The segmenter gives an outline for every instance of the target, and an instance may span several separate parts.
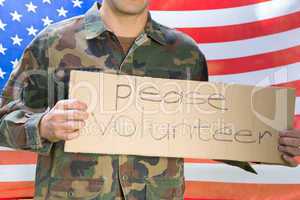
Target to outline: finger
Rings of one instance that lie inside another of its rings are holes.
[[[56,105],[55,106],[56,108],[64,110],[80,110],[84,111],[87,110],[87,104],[81,101],[74,99],[68,99],[66,100],[62,100],[58,101]]]
[[[63,122],[57,123],[55,125],[55,132],[62,132],[60,131],[67,132],[71,132],[82,129],[85,125],[85,122],[83,121],[67,121]]]
[[[280,145],[278,148],[278,149],[280,152],[288,154],[292,156],[299,156],[300,154],[300,148],[296,147],[293,147]]]
[[[56,139],[61,140],[71,140],[76,138],[79,137],[80,134],[79,131],[76,131],[72,132],[60,132],[55,134]]]
[[[70,121],[83,120],[87,120],[89,115],[86,111],[76,110],[56,110],[52,113],[53,115],[51,119],[53,120],[62,121]]]
[[[67,135],[67,140],[72,140],[78,138],[80,135],[79,131],[75,131],[77,132],[74,132],[70,134]]]
[[[300,138],[286,137],[281,137],[279,140],[279,144],[286,146],[297,147],[297,148],[300,147]]]
[[[292,129],[294,130],[289,130],[281,131],[279,134],[280,137],[289,137],[300,138],[300,130],[296,129]]]
[[[292,157],[288,155],[284,154],[283,153],[282,157],[287,164],[292,167],[297,167],[298,166],[298,162]]]

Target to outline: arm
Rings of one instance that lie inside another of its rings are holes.
[[[52,143],[42,140],[39,133],[39,123],[47,108],[48,99],[47,84],[48,80],[47,71],[49,62],[48,60],[47,33],[41,33],[26,49],[18,65],[11,74],[2,92],[0,103],[0,145],[17,149],[28,150],[43,153],[47,153],[51,150]]]
[[[85,125],[84,121],[88,118],[87,107],[85,103],[75,100],[60,100],[53,106],[56,100],[53,94],[48,91],[48,85],[55,84],[51,78],[53,74],[49,73],[48,40],[53,40],[56,38],[48,39],[48,34],[44,31],[27,47],[18,65],[11,75],[3,91],[0,103],[0,146],[4,146],[16,149],[27,150],[37,152],[43,154],[49,154],[53,143],[63,140],[70,140],[79,136],[79,130]]]

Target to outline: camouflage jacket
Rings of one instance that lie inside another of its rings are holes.
[[[83,16],[79,16],[50,26],[40,33],[26,49],[18,65],[11,75],[3,91],[0,114],[1,120],[0,145],[25,150],[33,151],[38,153],[38,159],[36,172],[35,199],[101,199],[105,200],[112,199],[182,199],[184,190],[183,159],[116,155],[77,154],[64,152],[64,142],[52,143],[39,137],[39,122],[47,108],[53,107],[58,100],[67,98],[68,84],[70,70],[75,69],[94,71],[166,78],[185,79],[208,81],[208,74],[205,58],[191,38],[179,32],[165,27],[152,20],[150,14],[143,33],[138,36],[126,56],[123,51],[117,37],[111,32],[107,30],[99,15],[99,4],[95,3],[93,7]]]

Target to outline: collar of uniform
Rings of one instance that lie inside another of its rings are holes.
[[[85,31],[86,39],[93,39],[100,35],[104,32],[108,30],[107,29],[105,25],[100,16],[99,11],[101,4],[97,2],[95,2],[93,6],[87,11],[84,18],[85,20]],[[158,23],[154,21],[149,12],[147,22],[144,30],[147,35],[154,40],[159,43],[163,45],[164,45],[168,42],[166,42],[165,34],[161,31],[161,27]]]
[[[149,12],[148,17],[148,19],[145,28],[145,33],[151,38],[157,42],[163,45],[165,45],[167,44],[167,40],[165,34],[161,29],[161,25],[154,21]]]
[[[87,39],[93,39],[100,35],[107,30],[104,23],[101,18],[99,12],[99,10],[101,6],[101,4],[97,2],[95,2],[93,6],[87,11],[84,17],[85,32],[86,38]]]

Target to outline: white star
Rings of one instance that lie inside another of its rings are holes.
[[[59,12],[58,16],[62,16],[66,17],[66,15],[68,12],[68,10],[66,10],[62,7],[59,9],[57,9],[58,14]]]
[[[9,14],[12,16],[12,20],[14,21],[18,21],[21,22],[21,17],[23,16],[16,11],[12,12]]]
[[[6,0],[0,0],[0,5],[3,6],[5,1]]]
[[[73,7],[77,7],[81,8],[81,3],[82,5],[83,1],[77,0],[73,0],[72,3],[73,3]]]
[[[43,0],[43,3],[46,3],[51,4],[51,0]]]
[[[0,78],[3,79],[4,79],[4,75],[7,73],[3,71],[1,67],[0,69]]]
[[[36,29],[31,25],[31,27],[27,28],[26,28],[28,32],[28,35],[31,35],[36,36],[36,34],[38,30]]]
[[[47,26],[49,25],[54,21],[48,18],[50,17],[46,16],[45,18],[42,18],[42,20],[44,24],[44,26]]]
[[[13,60],[15,61],[11,61],[11,63],[13,66],[13,68],[17,68],[15,67],[17,66],[19,61],[18,60],[18,59]]]
[[[5,49],[1,43],[0,44],[0,53],[4,55],[5,55],[5,51],[8,49],[6,47]]]
[[[21,46],[21,42],[24,40],[21,38],[19,38],[19,36],[17,34],[13,37],[10,38],[13,40],[13,45],[16,45]]]
[[[0,29],[4,31],[5,31],[5,26],[7,26],[7,24],[3,23],[3,22],[0,18]]]
[[[27,7],[27,11],[30,12],[36,13],[37,6],[35,5],[31,2],[30,3],[25,5]]]

